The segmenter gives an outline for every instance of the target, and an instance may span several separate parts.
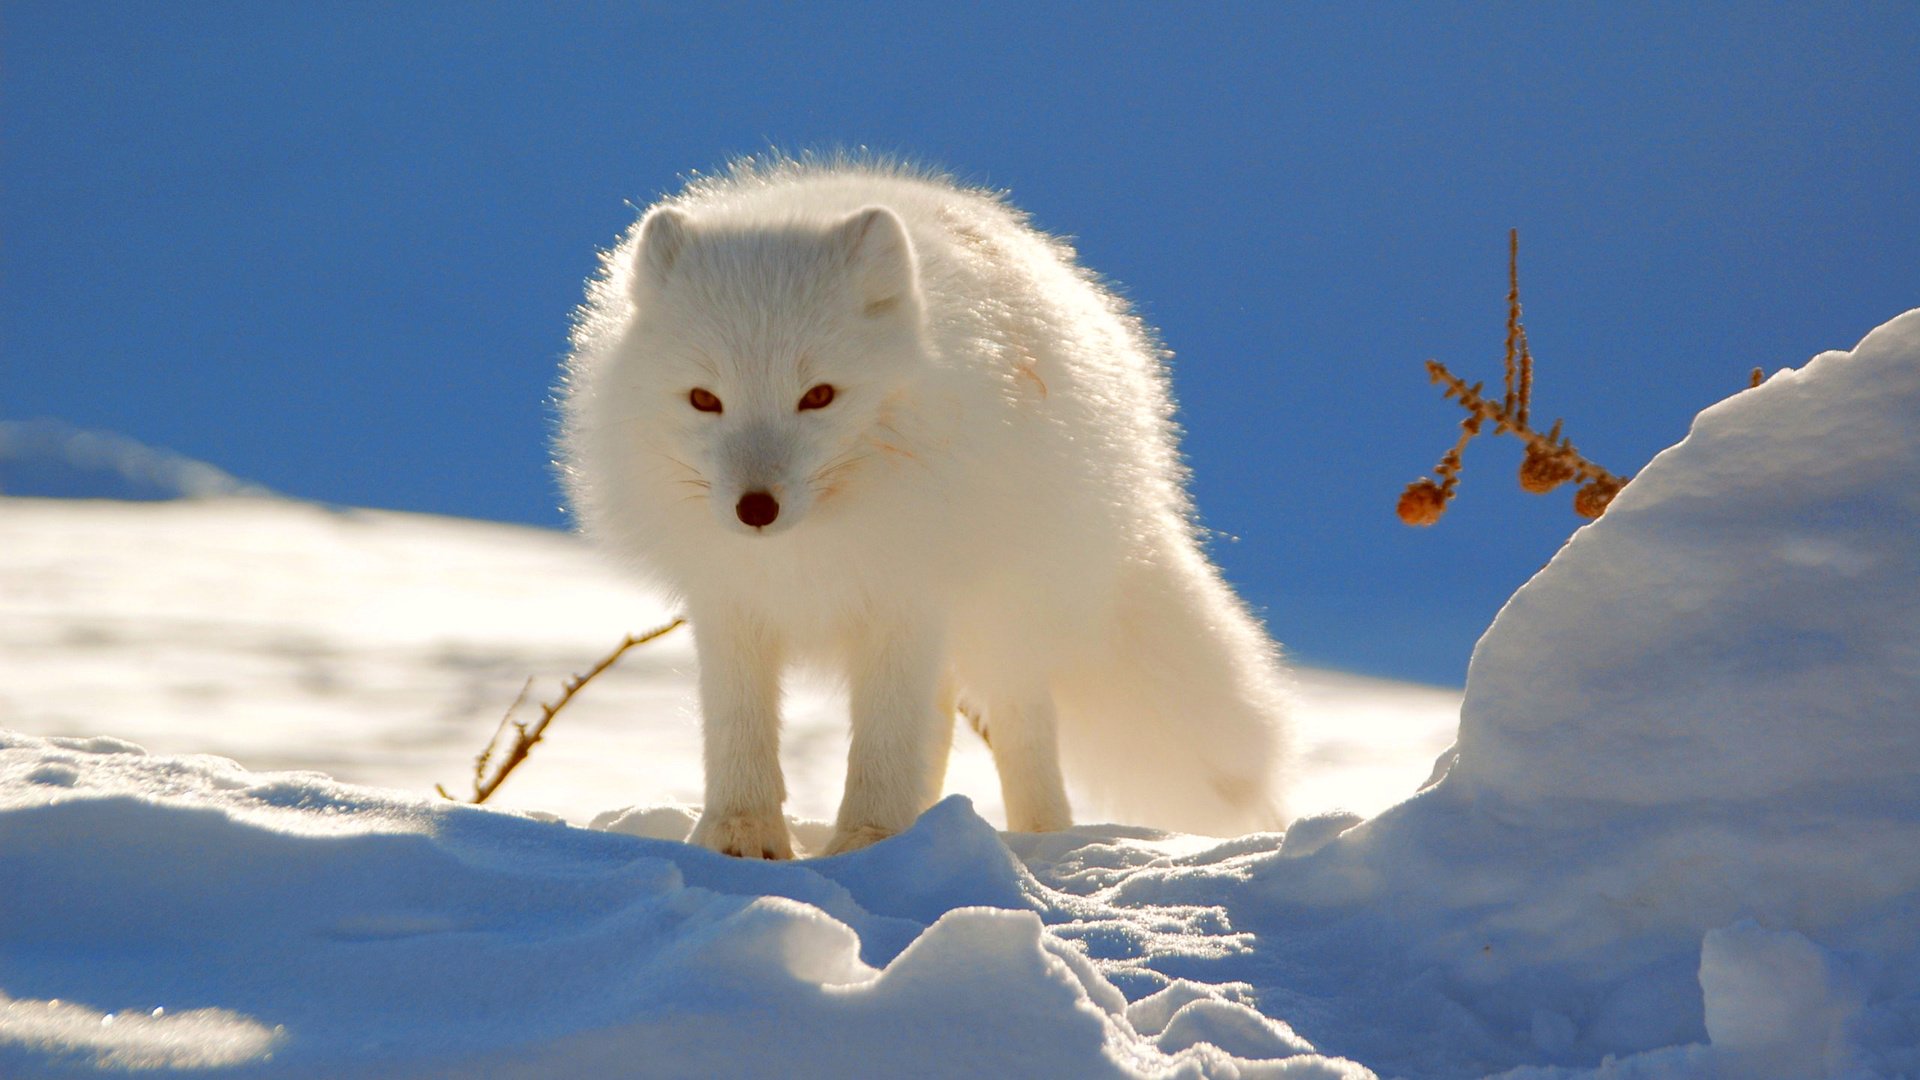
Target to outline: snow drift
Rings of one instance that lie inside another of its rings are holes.
[[[1890,1077],[1920,1075],[1920,496],[1920,310],[1702,413],[1686,440],[1659,457],[1502,610],[1474,655],[1455,760],[1440,783],[1369,820],[1323,813],[1280,833],[1217,841],[1109,826],[1032,836],[997,835],[960,799],[940,804],[904,835],[849,857],[783,865],[731,861],[678,843],[691,819],[676,808],[611,812],[591,830],[338,784],[313,774],[251,774],[219,759],[150,757],[114,740],[4,739],[0,767],[0,1076],[66,1075],[132,1067],[267,1076],[863,1074],[931,1076]]]

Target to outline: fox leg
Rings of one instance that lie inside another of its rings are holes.
[[[927,796],[930,804],[938,801],[944,788],[952,746],[956,716],[959,706],[953,679],[950,675],[942,677],[936,690],[935,707],[939,720],[934,736],[933,758],[930,772],[932,787]]]
[[[854,661],[850,681],[852,735],[846,787],[833,836],[825,855],[857,850],[906,829],[938,796],[952,731],[952,711],[944,707],[952,699],[944,694],[946,661],[939,632],[923,622],[875,626]]]
[[[1015,832],[1053,831],[1069,827],[1073,821],[1059,761],[1056,715],[1050,693],[1039,691],[1019,696],[991,700],[985,709],[970,719],[990,748],[1001,780],[1009,830]]]
[[[700,611],[692,621],[699,663],[706,785],[705,805],[690,842],[733,856],[779,859],[792,859],[792,846],[782,808],[786,792],[779,759],[779,648],[770,633],[749,620]]]

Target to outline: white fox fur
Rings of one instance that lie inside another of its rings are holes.
[[[881,162],[741,163],[651,207],[605,259],[579,315],[563,383],[562,467],[575,514],[589,533],[684,601],[699,652],[707,795],[694,842],[742,856],[790,857],[778,747],[781,670],[792,663],[824,666],[848,680],[852,727],[848,777],[830,853],[856,848],[906,828],[941,792],[956,706],[974,720],[995,757],[1012,830],[1055,830],[1072,823],[1062,771],[1101,812],[1160,827],[1217,834],[1280,826],[1289,694],[1275,648],[1199,548],[1160,347],[1125,304],[1076,263],[1068,244],[1039,232],[996,195]]]

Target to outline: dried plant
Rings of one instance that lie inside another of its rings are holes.
[[[474,804],[483,804],[516,767],[528,757],[533,746],[541,741],[547,727],[557,713],[569,703],[580,689],[615,663],[630,649],[657,639],[685,624],[685,618],[676,618],[666,624],[640,635],[629,635],[613,650],[584,674],[570,677],[563,684],[561,694],[554,702],[541,704],[539,719],[530,722],[514,721],[513,716],[524,702],[532,683],[529,679],[503,717],[486,746],[476,759],[473,777],[474,793],[467,801]],[[488,769],[502,735],[511,726],[514,737],[497,769],[489,776]],[[436,789],[443,798],[454,799],[444,786],[436,784]]]
[[[1495,434],[1510,434],[1525,441],[1527,449],[1517,477],[1523,490],[1542,495],[1570,481],[1579,483],[1572,503],[1577,514],[1597,519],[1629,479],[1612,473],[1582,456],[1562,433],[1562,421],[1557,420],[1544,435],[1530,427],[1529,416],[1534,364],[1521,315],[1517,264],[1518,230],[1511,230],[1509,240],[1509,282],[1504,395],[1498,403],[1485,397],[1482,382],[1470,386],[1435,359],[1425,365],[1431,381],[1444,385],[1443,396],[1456,401],[1467,411],[1460,438],[1435,467],[1438,480],[1426,476],[1408,486],[1399,499],[1396,512],[1403,522],[1419,527],[1436,523],[1457,491],[1465,446],[1491,423]]]

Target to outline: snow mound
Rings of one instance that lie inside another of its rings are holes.
[[[1904,1075],[1920,1057],[1920,639],[1920,310],[1878,328],[1849,353],[1831,352],[1703,412],[1686,440],[1654,459],[1597,522],[1583,529],[1500,612],[1471,663],[1456,762],[1440,784],[1302,859],[1257,870],[1249,884],[1269,912],[1301,906],[1324,932],[1375,936],[1408,986],[1426,982],[1457,1012],[1423,1017],[1424,1038],[1361,1054],[1366,1004],[1309,1036],[1321,1048],[1420,1076],[1463,1075],[1519,1064],[1574,1066],[1617,1057],[1595,1075],[1700,1076]],[[1444,1041],[1458,1048],[1449,1062],[1420,1046]],[[1297,948],[1304,958],[1322,956],[1311,932]]]
[[[1920,692],[1920,408],[1920,317],[1910,314],[1874,332],[1851,353],[1829,352],[1701,413],[1687,439],[1659,456],[1626,488],[1601,520],[1574,537],[1540,576],[1512,598],[1474,653],[1462,723],[1460,779],[1481,798],[1499,798],[1519,812],[1556,816],[1571,799],[1637,806],[1692,805],[1878,790],[1920,774],[1913,705]]]

